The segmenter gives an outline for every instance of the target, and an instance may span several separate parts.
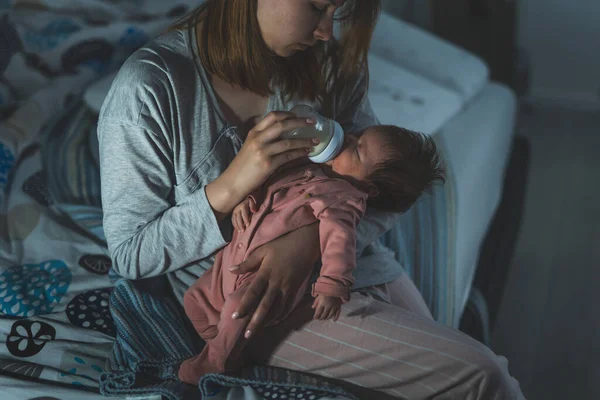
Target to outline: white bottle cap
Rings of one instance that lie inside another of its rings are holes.
[[[342,147],[344,140],[344,133],[342,128],[340,124],[333,120],[334,131],[330,141],[324,149],[318,154],[314,156],[309,157],[310,160],[316,163],[324,163],[329,161],[337,156]]]

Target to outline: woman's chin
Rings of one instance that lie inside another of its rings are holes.
[[[278,56],[283,58],[287,58],[291,57],[299,52],[299,50],[298,49],[290,48],[286,48],[275,52]]]
[[[275,52],[278,56],[286,58],[290,57],[300,52],[307,50],[310,47],[305,45],[296,44],[296,45],[289,46],[283,49],[281,49]]]

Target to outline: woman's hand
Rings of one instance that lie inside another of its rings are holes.
[[[314,121],[296,117],[292,112],[271,112],[249,131],[240,151],[224,172],[230,178],[234,188],[245,195],[249,194],[263,184],[272,173],[282,165],[294,159],[306,157],[315,144],[311,139],[279,139],[282,133],[299,128],[314,125]]]
[[[280,139],[282,133],[299,128],[314,125],[315,121],[304,118],[297,118],[292,112],[278,111],[270,113],[249,131],[242,148],[227,168],[217,179],[206,186],[207,196],[214,211],[221,214],[228,214],[249,194],[263,184],[274,171],[282,165],[292,160],[307,156],[314,146],[319,143],[317,138],[289,139]]]
[[[251,218],[253,213],[257,212],[257,206],[253,199],[249,196],[239,204],[234,209],[232,213],[232,221],[233,227],[241,233],[250,225]]]
[[[239,318],[254,313],[246,329],[245,337],[248,338],[262,326],[267,316],[276,319],[289,305],[300,290],[306,290],[301,285],[308,281],[308,276],[312,273],[312,269],[320,254],[318,223],[314,223],[293,231],[270,242],[258,248],[241,264],[228,269],[236,275],[258,270],[252,282],[249,286],[232,318]]]
[[[342,300],[337,297],[326,296],[318,293],[311,307],[315,310],[314,316],[313,318],[317,320],[323,320],[332,319],[335,321],[337,321],[341,311]]]

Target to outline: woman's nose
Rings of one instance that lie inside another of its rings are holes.
[[[333,11],[325,13],[322,18],[314,32],[314,35],[317,40],[325,41],[329,41],[333,34]]]

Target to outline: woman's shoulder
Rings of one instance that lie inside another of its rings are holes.
[[[142,81],[146,82],[155,79],[176,77],[180,73],[186,71],[194,72],[193,54],[191,53],[185,31],[175,30],[165,33],[152,40],[131,54],[119,70],[117,78],[132,83],[136,83]]]
[[[192,52],[187,39],[187,31],[173,30],[159,36],[134,52],[125,62],[119,70],[104,101],[100,114],[101,121],[106,119],[136,123],[143,109],[150,107],[167,108],[174,97],[178,95],[181,87],[189,86],[190,82],[197,81],[197,71]]]

